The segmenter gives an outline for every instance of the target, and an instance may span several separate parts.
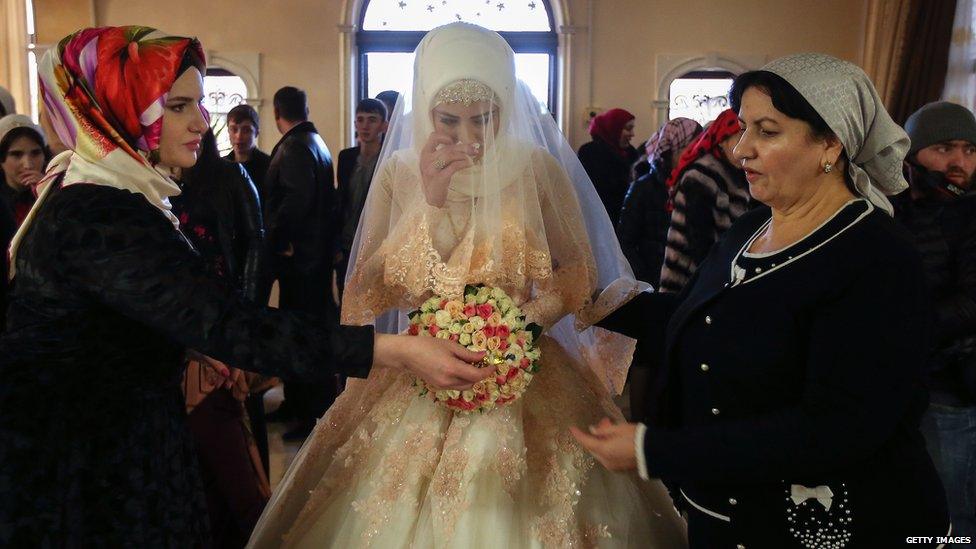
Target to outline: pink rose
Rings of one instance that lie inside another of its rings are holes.
[[[520,368],[527,369],[530,365],[531,367],[531,361],[527,358],[522,358],[519,364]]]
[[[440,328],[435,325],[432,325],[428,327],[429,334],[435,337],[440,330]]]
[[[411,324],[408,329],[408,334],[414,336],[418,335],[419,333],[419,325],[415,324]]]
[[[510,335],[510,329],[506,325],[500,325],[495,328],[495,335],[501,338],[506,340]]]
[[[450,340],[454,342],[458,342],[460,337],[460,335],[458,334],[451,334],[450,339]]]
[[[494,311],[494,307],[486,303],[477,306],[477,314],[486,320],[491,316]]]
[[[463,313],[466,317],[471,318],[477,314],[476,306],[472,304],[464,306]]]
[[[496,328],[490,326],[486,326],[482,331],[485,335],[487,338],[495,337],[496,333]]]

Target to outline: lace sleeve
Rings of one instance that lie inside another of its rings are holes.
[[[406,297],[423,294],[428,287],[428,279],[439,259],[433,248],[431,234],[441,220],[443,215],[439,208],[413,202],[406,204],[398,203],[402,196],[394,197],[393,184],[419,184],[400,168],[395,158],[382,166],[372,184],[356,241],[353,245],[355,259],[347,281],[342,307],[342,323],[353,325],[369,324],[384,311],[402,304]]]
[[[547,244],[551,254],[552,276],[536,283],[536,296],[522,307],[529,320],[548,328],[568,314],[575,314],[589,304],[591,296],[596,289],[597,281],[595,261],[590,251],[587,233],[582,220],[582,212],[574,189],[565,172],[552,156],[542,152],[540,159],[546,179],[540,183],[540,201]]]

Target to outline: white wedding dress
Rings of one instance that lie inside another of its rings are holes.
[[[568,427],[593,425],[604,417],[622,421],[608,388],[621,386],[634,342],[589,325],[642,289],[629,272],[602,206],[583,170],[550,119],[515,82],[511,48],[495,33],[464,23],[431,30],[418,48],[414,90],[397,107],[356,240],[343,305],[343,323],[374,323],[391,331],[404,329],[403,314],[431,295],[459,296],[466,284],[482,283],[505,288],[532,320],[547,328],[540,341],[541,367],[522,398],[486,414],[457,414],[421,396],[409,373],[380,369],[351,384],[317,425],[272,497],[251,538],[249,547],[501,548],[685,548],[685,527],[662,484],[607,471],[573,440]],[[446,204],[440,209],[425,204],[417,150],[431,130],[430,108],[453,101],[477,104],[490,96],[485,112],[499,117],[496,131],[476,135],[485,152],[475,167],[454,175]],[[458,59],[482,59],[477,67],[466,67]]]

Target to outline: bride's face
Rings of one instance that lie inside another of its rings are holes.
[[[466,105],[459,103],[440,103],[433,108],[431,112],[435,132],[446,135],[455,141],[465,144],[477,143],[480,145],[478,157],[482,156],[486,144],[485,137],[487,131],[492,138],[497,134],[500,122],[499,105],[489,101],[481,101]]]

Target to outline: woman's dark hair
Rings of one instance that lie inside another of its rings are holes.
[[[820,115],[800,93],[782,77],[772,72],[758,70],[744,73],[738,76],[734,81],[730,90],[729,97],[732,109],[738,113],[740,109],[742,97],[746,90],[753,87],[757,88],[770,97],[773,105],[776,109],[791,118],[801,120],[810,125],[815,137],[822,139],[835,135]]]
[[[212,185],[219,175],[220,166],[221,160],[216,138],[212,129],[208,129],[201,137],[200,149],[198,159],[194,166],[185,170],[181,178],[185,188],[193,189],[198,185]]]
[[[732,109],[738,113],[741,106],[742,97],[747,89],[756,88],[769,96],[774,107],[788,117],[806,122],[810,126],[813,136],[818,139],[836,138],[836,135],[819,113],[812,106],[792,85],[779,75],[768,71],[758,70],[743,73],[735,79],[730,90],[729,98]],[[849,174],[845,169],[844,175],[848,188],[857,195]],[[843,149],[841,156],[845,165],[849,162],[847,151]]]
[[[15,141],[22,137],[26,137],[37,143],[44,153],[44,165],[46,165],[52,156],[50,150],[41,135],[33,128],[26,126],[22,126],[11,129],[0,141],[0,162],[5,161],[10,148]]]
[[[199,51],[200,45],[194,38],[184,52],[184,54],[177,72],[177,76],[181,75],[187,70],[192,67],[196,67],[200,72],[202,76],[206,76],[206,65],[204,60],[201,56]]]

